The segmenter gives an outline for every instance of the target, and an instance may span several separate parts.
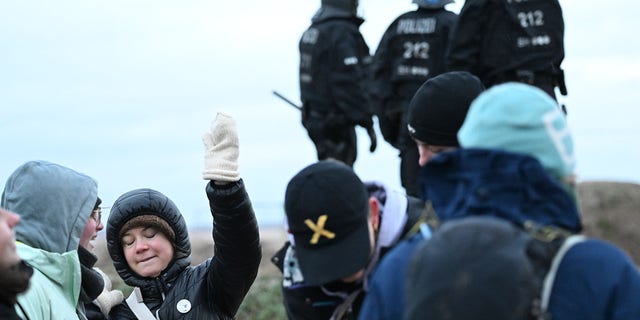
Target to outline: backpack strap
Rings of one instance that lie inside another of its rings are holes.
[[[422,222],[426,221],[427,213],[425,203],[421,200],[415,197],[410,196],[406,196],[407,205],[406,212],[406,216],[407,218],[404,226],[401,232],[400,238],[405,238],[409,237],[413,234],[418,231],[418,227]]]
[[[347,318],[345,317],[352,312],[352,306],[356,299],[364,292],[363,288],[359,288],[353,292],[346,298],[344,302],[337,306],[332,315],[330,320],[342,320]]]
[[[133,291],[130,295],[126,300],[127,304],[136,317],[140,320],[158,320],[144,303],[143,300],[142,295],[139,288],[135,287]]]
[[[432,234],[432,232],[429,226],[425,223],[424,223],[420,225],[420,232],[423,238],[423,239],[427,239],[431,238]]]
[[[437,217],[431,203],[427,201],[424,205],[420,206],[419,209],[418,214],[416,214],[416,207],[410,204],[408,208],[409,209],[415,208],[411,211],[415,212],[411,215],[408,210],[409,218],[402,233],[401,239],[406,239],[410,238],[415,234],[419,232],[424,234],[424,230],[421,230],[425,224],[434,231],[439,225],[439,221],[434,221],[434,217],[437,220]],[[430,237],[430,231],[429,234]]]
[[[563,259],[566,253],[575,245],[586,240],[586,237],[582,235],[571,235],[565,239],[563,243],[556,253],[553,259],[549,270],[545,277],[543,284],[541,295],[541,304],[540,308],[542,312],[540,313],[543,317],[538,319],[544,319],[544,316],[547,312],[550,297],[552,289],[559,266]]]

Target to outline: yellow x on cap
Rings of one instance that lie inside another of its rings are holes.
[[[318,285],[346,277],[364,268],[372,251],[368,220],[369,208],[368,204],[369,194],[364,184],[349,166],[334,160],[325,160],[313,164],[303,169],[290,180],[285,195],[285,211],[289,229],[294,239],[294,248],[305,282],[310,285]]]
[[[335,238],[335,234],[325,229],[324,226],[327,220],[327,215],[321,215],[318,219],[318,223],[314,224],[312,220],[308,219],[305,220],[305,223],[314,233],[309,243],[312,244],[317,244],[321,236],[326,236],[329,240]]]

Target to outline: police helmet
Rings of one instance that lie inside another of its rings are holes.
[[[436,9],[441,8],[450,3],[454,3],[454,0],[413,0],[413,3],[419,4],[417,5],[422,8],[432,9]]]
[[[357,13],[358,4],[358,0],[321,0],[321,5],[324,6],[329,6],[343,10],[348,11],[353,14]]]

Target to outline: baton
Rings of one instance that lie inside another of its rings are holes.
[[[290,100],[282,95],[278,92],[274,90],[272,93],[279,98],[293,107],[299,110],[300,111],[302,111],[302,107],[301,107]]]

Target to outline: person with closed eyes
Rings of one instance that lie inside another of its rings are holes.
[[[262,255],[257,222],[250,199],[238,171],[238,137],[235,120],[227,114],[218,113],[203,138],[205,149],[205,168],[202,179],[207,180],[206,193],[215,227],[212,233],[215,246],[211,258],[198,265],[191,266],[191,248],[187,226],[183,217],[174,202],[161,192],[147,188],[137,189],[124,193],[113,203],[107,223],[107,247],[117,272],[127,285],[134,287],[133,293],[123,302],[110,310],[109,319],[233,319],[240,305],[256,277]]]

